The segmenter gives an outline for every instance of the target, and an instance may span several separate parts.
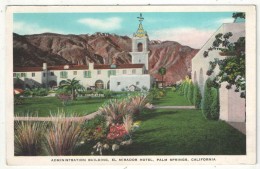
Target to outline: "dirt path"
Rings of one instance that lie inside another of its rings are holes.
[[[14,117],[14,120],[17,121],[54,121],[57,119],[54,117]],[[77,117],[64,117],[64,119],[73,121],[88,120],[92,119],[97,115],[101,113],[97,111],[97,112],[92,113],[85,116]],[[153,109],[195,109],[195,107],[193,106],[154,106]]]

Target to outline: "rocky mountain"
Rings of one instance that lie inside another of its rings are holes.
[[[97,64],[108,64],[112,62],[112,60],[116,60],[117,64],[131,63],[131,55],[128,53],[131,52],[131,38],[124,36],[119,36],[114,34],[102,33],[96,33],[92,35],[85,34],[83,35],[65,35],[49,33],[43,33],[45,34],[27,35],[23,35],[13,34],[14,66],[42,66],[43,61],[50,65],[73,64],[86,64],[89,62],[93,62]],[[167,68],[166,79],[165,77],[167,83],[173,83],[183,78],[190,73],[191,64],[191,60],[199,50],[193,49],[187,46],[183,46],[176,42],[172,41],[150,41],[149,46],[150,54],[149,58],[150,72],[153,76],[159,79],[161,78],[156,71],[162,66]]]

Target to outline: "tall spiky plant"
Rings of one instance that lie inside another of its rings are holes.
[[[130,99],[129,109],[132,113],[137,114],[139,114],[144,108],[147,103],[148,103],[148,99],[146,95],[135,95],[137,96],[132,96]]]
[[[128,106],[129,104],[129,100],[125,99],[112,99],[114,100],[110,100],[104,105],[99,109],[99,113],[100,112],[105,115],[109,124],[116,123],[122,123],[123,121],[123,116],[129,112]]]
[[[131,114],[126,114],[123,118],[123,125],[128,134],[130,135],[131,130],[133,125],[133,119]]]
[[[65,118],[65,115],[60,115],[57,117],[52,117],[52,124],[49,130],[49,132],[45,135],[47,142],[47,151],[48,151],[50,155],[59,155],[57,156],[64,155],[72,155],[74,149],[81,138],[81,127],[82,121],[73,121],[69,118]]]
[[[40,155],[42,153],[43,149],[42,140],[43,140],[46,126],[44,122],[40,122],[22,121],[15,121],[14,141],[15,149],[15,155],[32,156]]]

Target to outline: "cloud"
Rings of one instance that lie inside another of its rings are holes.
[[[108,31],[117,30],[121,28],[121,25],[122,19],[117,17],[113,17],[104,19],[86,18],[83,18],[78,20],[78,22],[87,26],[98,31]]]
[[[200,48],[204,45],[214,32],[214,30],[202,30],[195,28],[170,28],[168,29],[163,29],[150,32],[151,33],[148,32],[151,40],[160,40],[164,41],[168,40],[175,41],[183,45],[185,45],[189,46],[193,48],[199,49]]]
[[[53,33],[57,33],[64,34],[64,32],[59,30],[54,30],[49,28],[45,28],[40,26],[39,25],[34,23],[34,24],[24,22],[20,21],[18,22],[14,22],[13,28],[13,32],[23,35],[30,34],[37,34],[49,32]]]
[[[219,19],[215,22],[219,24],[228,23],[233,23],[234,22],[234,18],[222,18],[220,19]]]

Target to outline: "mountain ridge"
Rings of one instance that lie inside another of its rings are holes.
[[[51,33],[36,34],[30,35],[21,35],[14,33],[13,36],[13,49],[14,53],[13,58],[14,66],[42,66],[43,61],[50,65],[73,64],[77,64],[84,65],[90,62],[94,62],[96,64],[111,64],[112,60],[116,60],[116,64],[126,64],[131,63],[131,56],[130,54],[132,46],[132,40],[127,36],[122,36],[114,34],[104,33],[99,32],[94,34],[87,34],[75,35],[71,34],[67,35]],[[184,46],[175,41],[171,41],[149,40],[149,65],[150,69],[149,71],[152,76],[160,80],[161,76],[157,72],[160,67],[165,67],[167,70],[166,75],[166,83],[171,84],[184,78],[185,76],[190,74],[191,63],[191,59],[195,56],[199,49],[194,49],[188,46]]]

